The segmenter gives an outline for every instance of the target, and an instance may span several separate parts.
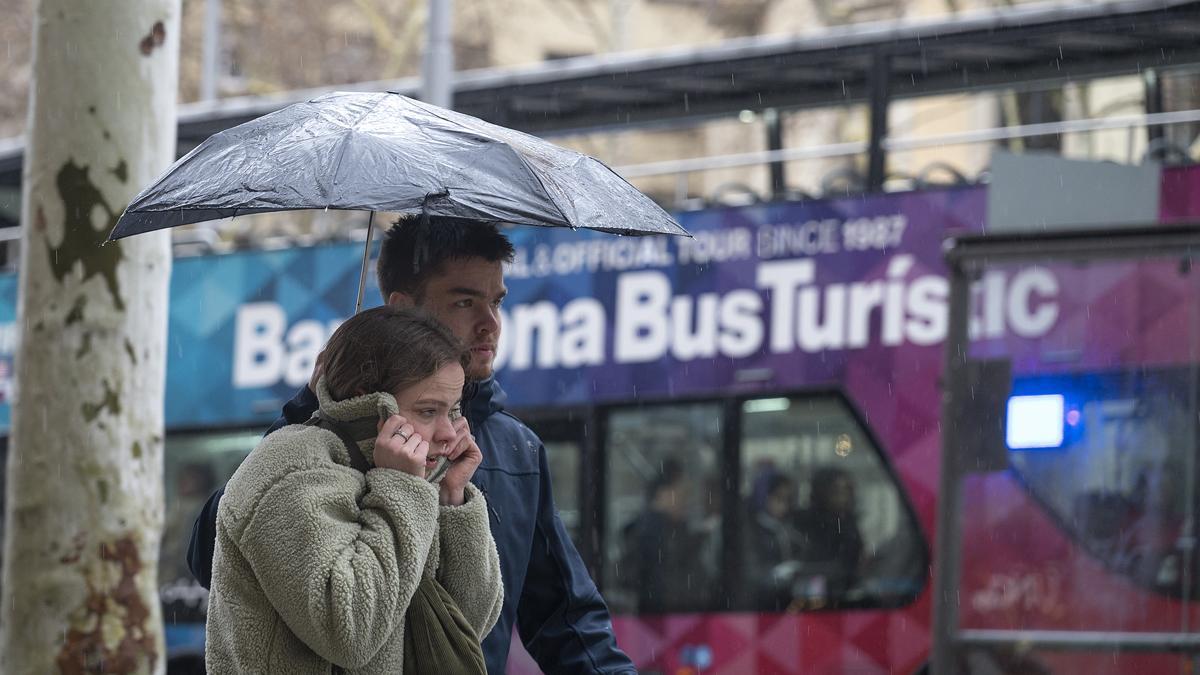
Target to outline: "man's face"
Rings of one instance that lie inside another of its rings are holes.
[[[507,291],[503,281],[502,264],[477,257],[447,260],[440,271],[428,279],[419,303],[406,294],[395,292],[388,297],[388,304],[395,306],[416,306],[429,313],[448,328],[470,349],[471,359],[466,374],[471,380],[481,380],[491,376],[501,329],[499,309]]]

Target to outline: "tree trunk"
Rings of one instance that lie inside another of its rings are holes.
[[[163,507],[162,481],[163,403],[170,247],[168,235],[160,232],[100,247],[131,197],[170,164],[174,154],[178,55],[179,0],[124,0],[117,2],[40,1],[37,8],[29,132],[24,172],[19,312],[22,328],[17,363],[17,389],[8,462],[0,673],[161,673],[165,663],[156,574]]]

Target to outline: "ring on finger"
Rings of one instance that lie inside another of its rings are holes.
[[[408,442],[410,438],[410,435],[398,430],[393,433],[393,436],[398,436],[402,438],[404,442]]]

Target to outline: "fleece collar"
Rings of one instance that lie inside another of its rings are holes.
[[[317,383],[316,395],[318,399],[320,412],[327,417],[340,423],[354,439],[369,464],[374,466],[374,443],[378,434],[378,424],[380,420],[399,413],[398,405],[393,395],[385,392],[377,392],[338,401],[333,400],[329,393],[324,376]],[[348,455],[345,462],[349,463]]]

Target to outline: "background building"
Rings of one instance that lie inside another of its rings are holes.
[[[454,2],[454,50],[457,69],[522,68],[553,61],[697,48],[763,36],[801,36],[963,17],[1025,3],[990,0],[458,0]],[[735,117],[558,137],[559,142],[603,159],[664,205],[682,209],[713,202],[738,204],[773,198],[801,198],[863,191],[867,159],[859,147],[870,137],[867,105],[836,105],[837,93],[832,91],[830,107],[799,110],[747,110]],[[217,98],[268,96],[288,91],[411,78],[419,74],[427,1],[317,0],[184,0],[180,102],[200,102],[207,85]],[[1003,127],[1196,108],[1200,98],[1194,75],[1175,73],[1147,77],[1129,76],[1024,91],[989,90],[892,102],[888,120],[888,139],[920,139]],[[1177,162],[1195,156],[1196,124],[1167,126],[1162,133],[1136,128],[943,144],[889,152],[885,190],[903,190],[930,183],[976,182],[985,178],[991,149],[999,144],[1014,150],[1051,150],[1072,157],[1139,163],[1149,151]],[[0,138],[18,144],[26,113],[32,4],[29,0],[0,0],[6,20],[0,26]],[[180,235],[181,244],[202,240],[205,246],[269,245],[274,237],[313,239],[337,238],[361,226],[352,214],[295,213],[256,222],[253,230],[227,223]],[[728,168],[709,168],[734,155],[795,148],[806,148],[810,157],[771,165],[750,159]],[[0,189],[0,217],[15,225],[19,193]],[[616,103],[600,88],[591,96],[597,108]],[[215,6],[220,29],[206,34],[206,21]],[[680,92],[704,84],[679,82]],[[215,50],[206,75],[206,49]],[[1047,5],[1063,7],[1088,3],[1060,2]]]

